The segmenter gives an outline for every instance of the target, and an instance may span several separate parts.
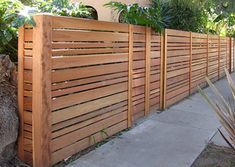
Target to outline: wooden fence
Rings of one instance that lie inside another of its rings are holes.
[[[164,77],[164,82],[167,82],[164,86],[165,91],[163,96],[164,100],[163,108],[167,107],[177,102],[187,96],[188,96],[196,91],[198,85],[202,87],[206,86],[205,77],[208,76],[212,81],[216,81],[225,75],[224,70],[225,68],[230,69],[230,73],[234,67],[232,62],[234,57],[233,50],[233,39],[226,37],[222,37],[215,35],[211,35],[188,32],[179,31],[175,30],[165,30],[165,41],[164,45],[165,51],[164,57],[165,61]]]
[[[224,68],[234,71],[234,40],[230,38],[172,30],[166,30],[164,35],[157,34],[149,28],[139,26],[73,18],[44,15],[35,15],[36,27],[26,26],[19,29],[19,77],[18,92],[21,123],[19,142],[19,155],[22,160],[37,167],[48,167],[120,131],[132,126],[133,121],[159,109],[163,109],[179,101],[196,91],[197,85],[206,86],[205,81],[206,75],[214,81],[224,76]]]

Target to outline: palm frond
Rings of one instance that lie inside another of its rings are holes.
[[[227,102],[224,97],[223,97],[219,91],[211,81],[207,78],[206,79],[206,80],[212,91],[215,95],[217,98],[217,100],[214,99],[210,97],[199,87],[198,88],[199,92],[208,103],[213,109],[217,116],[221,124],[226,131],[229,137],[229,139],[225,137],[225,135],[220,131],[219,131],[222,136],[229,145],[234,149],[235,141],[235,108],[234,104],[235,100],[235,86],[233,81],[228,71],[226,69],[225,72],[228,80],[229,86],[232,92],[233,96],[234,97]]]

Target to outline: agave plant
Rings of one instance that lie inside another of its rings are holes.
[[[212,107],[216,114],[221,124],[226,131],[227,133],[227,135],[223,134],[219,129],[219,131],[222,136],[231,148],[232,147],[235,151],[235,104],[234,106],[235,98],[235,86],[233,81],[228,71],[228,70],[225,69],[225,71],[230,89],[232,93],[232,97],[230,100],[226,101],[225,99],[211,81],[207,78],[206,79],[207,82],[215,95],[216,95],[217,99],[218,100],[213,99],[206,94],[199,86],[198,88],[200,93],[210,105]],[[228,135],[230,137],[225,137]]]

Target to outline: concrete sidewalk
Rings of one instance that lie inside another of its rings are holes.
[[[169,108],[160,114],[154,113],[137,126],[125,133],[119,138],[114,139],[70,164],[68,167],[189,167],[199,155],[205,147],[209,141],[213,140],[220,145],[224,145],[223,141],[217,133],[217,129],[220,125],[214,113],[210,107],[198,93]],[[218,81],[215,85],[221,90],[221,93],[226,97],[231,96],[230,92],[228,88],[226,79]],[[213,96],[210,90],[207,87],[206,92],[211,96]],[[235,74],[231,75],[235,80]]]

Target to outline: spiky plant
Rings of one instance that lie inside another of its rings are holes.
[[[220,133],[227,143],[235,150],[235,105],[235,86],[233,81],[228,71],[228,70],[225,69],[225,71],[227,78],[229,87],[232,93],[232,97],[230,100],[226,101],[219,91],[214,85],[207,77],[206,80],[214,94],[216,95],[217,99],[213,99],[206,94],[199,86],[198,88],[200,93],[210,105],[212,107],[216,114],[221,124],[226,131],[229,137],[228,137],[219,130]]]

